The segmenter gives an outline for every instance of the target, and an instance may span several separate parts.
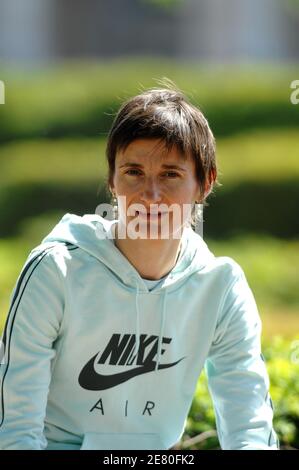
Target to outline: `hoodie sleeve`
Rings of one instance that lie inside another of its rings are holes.
[[[51,374],[51,362],[56,354],[53,344],[58,335],[63,313],[63,296],[61,290],[60,275],[48,248],[31,253],[20,274],[11,298],[11,303],[4,330],[2,340],[0,370],[0,449],[15,450],[43,450],[47,444],[43,431],[47,400]]]
[[[237,272],[222,302],[222,306],[220,310],[220,320],[216,329],[214,340],[205,367],[209,388],[213,401],[215,412],[218,435],[221,447],[226,450],[242,450],[277,449],[279,445],[275,432],[272,426],[273,410],[272,403],[269,393],[269,379],[261,351],[260,343],[261,323],[254,297],[241,268],[237,264],[234,268]]]

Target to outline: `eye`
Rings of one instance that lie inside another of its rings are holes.
[[[136,169],[130,169],[126,171],[126,174],[133,176],[137,176],[137,175],[141,174],[140,170]]]
[[[165,175],[166,176],[170,178],[175,178],[180,176],[179,174],[173,171],[169,171],[164,173]]]

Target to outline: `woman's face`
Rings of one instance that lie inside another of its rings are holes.
[[[155,238],[161,238],[161,229],[169,230],[169,236],[183,226],[190,217],[193,204],[195,200],[200,200],[200,189],[196,176],[195,163],[192,157],[185,160],[181,158],[179,150],[174,146],[169,153],[160,139],[138,139],[131,142],[125,151],[118,151],[116,156],[112,190],[113,190],[118,199],[119,222],[127,227],[134,220],[139,222],[139,228],[143,234],[143,238],[148,238],[151,225],[153,231],[158,230],[160,235]],[[168,217],[168,225],[166,220]]]

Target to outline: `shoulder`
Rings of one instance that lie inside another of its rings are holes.
[[[241,266],[233,259],[231,257],[223,256],[217,257],[215,256],[210,258],[209,262],[205,266],[204,268],[199,270],[198,273],[201,277],[211,278],[214,284],[215,283],[225,291],[231,287],[236,281],[245,277],[244,272]]]
[[[256,332],[260,327],[260,319],[255,299],[244,272],[241,266],[233,259],[229,257],[220,257],[215,258],[215,262],[218,267],[223,284],[222,297],[218,313],[218,324],[226,327],[232,322],[234,323],[235,327],[231,327],[232,331],[236,328],[240,328],[244,331],[248,331],[252,329]]]
[[[215,257],[212,269],[216,273],[215,279],[221,287],[222,297],[222,301],[223,305],[231,302],[237,299],[239,302],[241,298],[243,299],[248,298],[248,296],[252,297],[252,293],[245,275],[244,271],[240,265],[240,264],[230,257],[224,256]]]
[[[221,274],[227,277],[227,279],[235,280],[243,276],[244,276],[244,272],[242,268],[239,263],[234,260],[233,258],[226,256],[224,256],[214,257],[213,268],[214,269],[218,270]]]
[[[78,246],[68,242],[55,241],[53,242],[48,242],[42,243],[31,250],[28,258],[32,258],[37,257],[44,256],[48,258],[63,257],[68,257],[71,251],[74,251],[75,249],[79,249]]]
[[[76,251],[79,251],[79,248],[71,243],[65,242],[56,241],[54,242],[50,242],[42,243],[31,250],[28,256],[25,264],[27,267],[32,265],[37,267],[39,265],[45,269],[57,270],[61,272],[65,272],[65,268],[68,262],[71,261]]]

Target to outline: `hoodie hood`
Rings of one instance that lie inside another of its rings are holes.
[[[123,254],[118,249],[113,242],[117,220],[109,221],[96,214],[87,214],[82,216],[66,213],[48,236],[43,239],[42,243],[52,242],[65,242],[70,243],[80,248],[101,261],[118,279],[128,287],[135,289],[138,287],[138,291],[148,292],[148,288],[138,272]],[[178,282],[184,279],[194,272],[203,269],[214,257],[201,237],[188,227],[184,229],[181,241],[182,245],[180,254],[176,264],[156,290],[169,288]]]
[[[139,351],[140,331],[139,292],[149,292],[146,284],[138,272],[118,249],[113,242],[117,220],[109,221],[96,214],[87,214],[83,217],[67,213],[42,242],[67,242],[79,247],[105,264],[112,274],[128,287],[134,290],[136,319],[135,325],[136,335],[136,350]],[[182,244],[180,254],[176,264],[160,285],[156,287],[155,292],[161,290],[162,296],[162,308],[160,320],[160,326],[157,359],[155,367],[156,372],[159,368],[166,313],[167,291],[177,288],[177,284],[193,273],[205,267],[214,257],[201,237],[190,228],[185,227],[181,240]]]

